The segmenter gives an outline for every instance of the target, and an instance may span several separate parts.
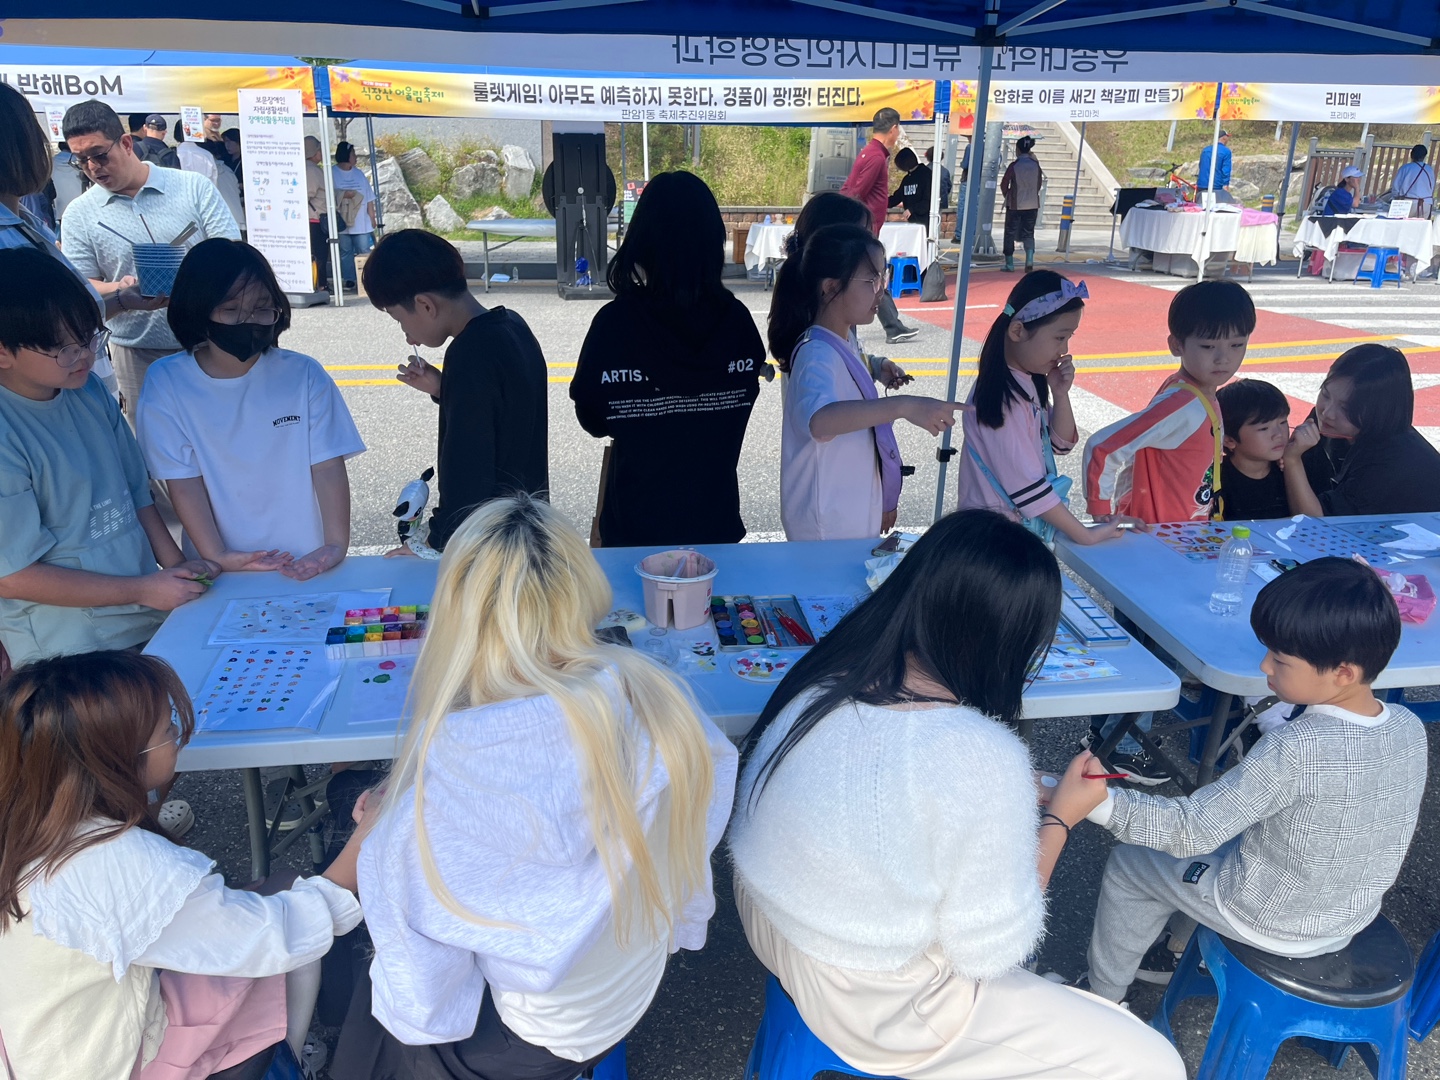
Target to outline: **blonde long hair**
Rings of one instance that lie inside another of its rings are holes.
[[[610,585],[572,524],[548,503],[524,495],[490,501],[471,514],[449,540],[440,566],[427,637],[418,661],[407,711],[411,718],[380,813],[389,814],[413,784],[418,848],[427,884],[446,910],[477,925],[505,925],[466,908],[441,877],[430,842],[424,816],[425,763],[431,744],[451,712],[538,695],[550,696],[563,710],[579,762],[586,808],[597,851],[610,884],[617,940],[624,945],[638,899],[646,930],[655,937],[662,922],[669,933],[685,899],[705,886],[707,866],[706,817],[714,782],[712,758],[694,701],[678,679],[633,650],[601,642],[593,630],[613,604]],[[668,774],[668,853],[651,852],[635,802],[658,753]],[[649,737],[649,754],[643,753],[636,726]],[[662,881],[657,861],[665,863],[667,880]]]

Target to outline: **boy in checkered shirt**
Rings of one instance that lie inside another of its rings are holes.
[[[1261,665],[1273,693],[1307,708],[1298,718],[1264,735],[1238,765],[1187,798],[1168,798],[1122,789],[1112,790],[1089,817],[1121,839],[1106,867],[1090,946],[1087,989],[1112,1000],[1122,1001],[1133,979],[1164,985],[1198,921],[1221,934],[1281,956],[1306,957],[1338,951],[1378,915],[1383,897],[1396,879],[1415,829],[1426,779],[1427,743],[1420,721],[1406,707],[1376,700],[1370,687],[1399,644],[1401,628],[1396,602],[1373,569],[1352,560],[1325,557],[1302,565],[1263,587],[1252,609],[1251,626],[1268,651]]]

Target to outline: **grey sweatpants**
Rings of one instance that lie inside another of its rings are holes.
[[[151,364],[158,359],[181,351],[179,347],[154,349],[118,345],[111,341],[109,349],[123,399],[125,416],[133,428],[136,422],[136,411],[146,375]]]
[[[1244,940],[1246,934],[1215,902],[1215,885],[1223,852],[1181,859],[1147,847],[1123,844],[1113,850],[1105,868],[1088,957],[1090,983],[1094,993],[1114,1001],[1122,1000],[1146,952],[1169,923],[1171,949],[1184,949],[1198,922],[1224,936]],[[1308,952],[1300,942],[1286,954],[1297,957],[1316,955],[1336,949],[1334,942]]]

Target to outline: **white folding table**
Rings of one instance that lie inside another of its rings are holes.
[[[179,753],[181,771],[236,769],[243,771],[256,875],[264,874],[269,855],[259,768],[394,757],[399,742],[399,724],[351,723],[352,686],[343,680],[314,731],[201,732]],[[337,568],[308,582],[297,582],[276,573],[223,575],[203,598],[173,611],[145,651],[169,660],[192,695],[200,689],[220,650],[206,643],[217,620],[230,599],[390,587],[393,606],[429,602],[438,564],[411,558],[373,557],[350,557]],[[864,562],[873,546],[872,540],[701,546],[699,550],[714,560],[719,569],[712,588],[719,594],[826,596],[867,596]],[[1179,700],[1179,678],[1134,641],[1103,649],[1103,656],[1122,673],[1117,677],[1069,683],[1033,684],[1025,694],[1025,729],[1036,719],[1105,712],[1122,713],[1169,709]],[[686,677],[701,706],[730,738],[739,740],[748,732],[768,699],[774,685],[741,679],[729,670],[730,653],[718,652],[714,671],[702,671],[697,663],[682,659],[676,669]],[[650,549],[596,549],[595,556],[612,583],[615,607],[644,613],[641,583],[634,566]],[[714,636],[709,628],[665,634],[684,653],[689,639]],[[633,635],[642,650],[649,630]]]
[[[1215,582],[1215,561],[1193,562],[1151,535],[1136,532],[1101,544],[1080,547],[1057,535],[1056,555],[1106,598],[1157,646],[1218,694],[1196,776],[1200,785],[1212,778],[1224,738],[1224,725],[1235,696],[1264,696],[1271,692],[1259,665],[1266,651],[1249,626],[1249,611],[1263,580],[1251,573],[1239,611],[1230,617],[1211,614],[1207,604]],[[1375,683],[1376,690],[1440,685],[1440,616],[1432,616],[1424,625],[1405,624],[1399,649]],[[1256,558],[1263,563],[1280,556],[1305,561],[1327,553],[1292,538],[1281,542],[1275,534],[1290,522],[1282,520],[1249,523],[1256,545],[1273,553]],[[1359,518],[1331,518],[1328,522],[1412,522],[1440,535],[1440,514],[1392,515]],[[1430,558],[1393,567],[1424,576],[1440,587],[1440,558]]]

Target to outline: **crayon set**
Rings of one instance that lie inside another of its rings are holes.
[[[329,628],[326,637],[327,656],[332,659],[340,659],[412,654],[419,653],[428,622],[429,605],[410,605],[347,610],[343,626]]]

